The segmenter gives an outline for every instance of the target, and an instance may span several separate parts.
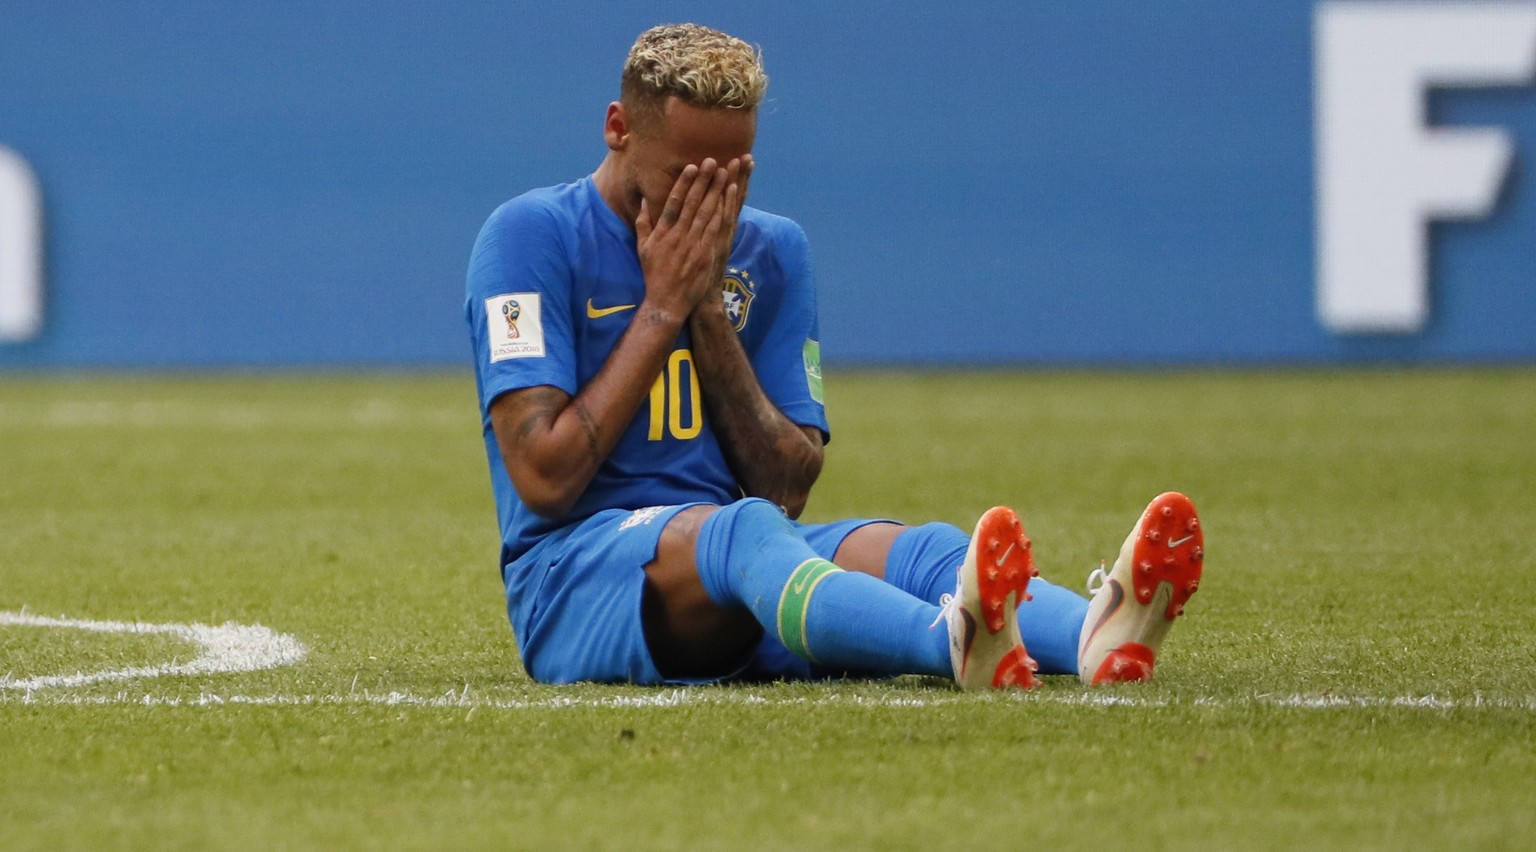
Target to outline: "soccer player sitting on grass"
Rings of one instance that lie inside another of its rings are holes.
[[[741,679],[914,674],[951,678],[963,688],[1034,687],[1036,672],[1077,674],[1088,684],[1147,679],[1167,629],[1199,582],[1204,543],[1193,505],[1182,494],[1162,494],[1142,514],[1091,601],[1035,578],[1030,542],[1016,514],[1001,506],[984,513],[971,535],[939,522],[912,528],[884,520],[796,523],[821,468],[828,427],[823,407],[815,295],[805,235],[794,222],[746,206],[757,114],[768,81],[754,47],[701,25],[668,25],[647,30],[635,43],[623,68],[620,99],[608,106],[602,132],[609,151],[594,174],[574,183],[527,192],[496,209],[478,236],[468,271],[466,303],[489,463],[502,537],[501,561],[509,614],[527,672],[541,682],[599,681],[650,684]]]

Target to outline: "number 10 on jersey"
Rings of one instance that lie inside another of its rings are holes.
[[[691,350],[687,348],[679,348],[672,353],[665,368],[652,385],[649,396],[649,412],[650,418],[648,441],[659,441],[668,436],[677,440],[692,440],[701,433],[703,422],[700,387]]]

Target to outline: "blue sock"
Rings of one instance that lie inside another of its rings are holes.
[[[844,571],[816,554],[777,507],[762,499],[746,499],[717,510],[701,527],[695,553],[699,575],[710,598],[723,606],[745,605],[768,631],[797,655],[828,668],[872,674],[918,674],[952,677],[947,631],[942,622],[935,626],[939,608],[865,574]]]
[[[895,537],[886,561],[885,582],[926,601],[937,603],[940,595],[953,593],[956,581],[956,569],[963,563],[970,536],[954,526],[942,523],[930,523],[907,530]],[[1077,647],[1080,630],[1086,617],[1089,601],[1075,593],[1037,577],[1030,582],[1028,590],[1033,598],[1019,607],[1020,630],[1027,650],[1040,666],[1041,674],[1077,674]]]
[[[963,563],[970,537],[950,524],[935,522],[906,529],[894,539],[886,559],[885,581],[921,599],[936,603],[941,595],[955,592],[958,567]]]

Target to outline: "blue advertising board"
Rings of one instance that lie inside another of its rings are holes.
[[[630,42],[651,23],[696,19],[761,45],[772,82],[760,119],[751,204],[799,220],[812,240],[826,361],[835,364],[1062,365],[1530,362],[1536,353],[1536,92],[1517,59],[1465,79],[1432,71],[1416,84],[1430,126],[1501,129],[1506,159],[1486,168],[1475,213],[1424,202],[1405,226],[1427,228],[1425,301],[1413,322],[1377,329],[1330,322],[1319,308],[1319,151],[1318,75],[1329,74],[1348,103],[1349,41],[1337,50],[1342,71],[1318,66],[1320,5],[1304,0],[1259,3],[1099,0],[1071,3],[478,3],[63,3],[17,0],[0,9],[0,139],[21,166],[1,172],[0,268],[25,268],[28,209],[38,214],[37,286],[21,271],[2,282],[0,369],[452,366],[467,361],[462,282],[471,243],[489,211],[519,191],[588,175],[602,158],[601,120]],[[1519,25],[1498,27],[1518,49],[1530,3],[1499,4]],[[1412,127],[1398,135],[1440,143]]]

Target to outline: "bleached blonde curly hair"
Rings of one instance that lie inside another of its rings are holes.
[[[630,109],[658,115],[667,97],[674,96],[694,106],[746,110],[755,109],[764,97],[769,80],[763,68],[760,50],[746,42],[719,31],[697,24],[685,23],[656,26],[642,33],[631,48],[625,63],[621,80],[621,99]]]

